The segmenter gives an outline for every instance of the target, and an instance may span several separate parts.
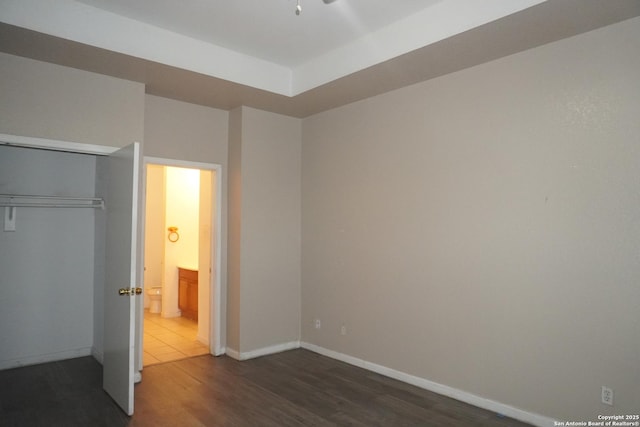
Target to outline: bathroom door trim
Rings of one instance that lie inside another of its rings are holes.
[[[212,211],[212,235],[211,241],[214,246],[214,255],[211,260],[211,264],[214,268],[215,274],[212,279],[209,304],[212,309],[209,321],[210,341],[210,352],[217,356],[224,354],[225,348],[222,331],[226,328],[226,322],[223,316],[223,307],[227,301],[222,301],[223,289],[221,277],[222,241],[221,237],[222,231],[222,168],[221,164],[196,162],[144,156],[143,160],[144,166],[143,178],[145,183],[141,186],[146,190],[146,168],[150,164],[173,167],[180,167],[211,171],[215,173],[215,192],[216,198],[212,201],[215,205]],[[137,349],[142,356],[142,321],[139,327],[140,344]],[[145,226],[143,221],[142,228],[143,234]],[[142,365],[142,357],[140,357],[140,365]],[[147,200],[145,195],[141,200]]]

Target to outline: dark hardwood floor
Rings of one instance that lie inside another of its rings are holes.
[[[274,426],[491,426],[523,426],[527,425],[368,371],[300,349],[242,362],[225,357],[202,356],[148,367],[143,370],[143,381],[135,387],[135,415],[129,419],[101,389],[102,367],[91,357],[87,357],[15,369],[0,371],[0,426],[115,426]]]

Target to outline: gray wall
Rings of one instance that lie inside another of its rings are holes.
[[[0,229],[0,369],[59,358],[90,354],[93,343],[94,217],[95,210],[90,208],[51,208],[17,207],[16,212],[16,232],[6,232]],[[76,197],[94,197],[95,157],[91,156],[4,146],[0,146],[0,194],[49,195]],[[6,208],[0,208],[3,220]]]
[[[234,218],[229,231],[230,305],[237,305],[233,318],[238,324],[230,324],[229,330],[234,330],[234,338],[229,340],[228,346],[241,354],[256,351],[276,345],[285,345],[299,341],[300,309],[300,287],[301,201],[300,196],[301,120],[249,108],[243,107],[232,112],[230,158],[230,215]]]
[[[638,243],[640,239],[639,167],[640,104],[640,19],[635,19],[310,117],[303,122],[303,233],[302,340],[535,413],[561,419],[596,420],[598,414],[636,413],[640,399],[640,340]],[[615,390],[615,408],[600,404],[600,387],[605,384]],[[322,319],[322,329],[313,329],[313,318]],[[340,336],[340,325],[347,325],[348,335]]]

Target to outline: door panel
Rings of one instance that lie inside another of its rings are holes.
[[[110,155],[107,162],[107,193],[105,199],[107,223],[106,232],[106,259],[104,305],[105,315],[103,378],[103,388],[128,415],[133,415],[134,399],[133,393],[134,375],[135,319],[136,301],[140,296],[119,295],[119,288],[136,288],[137,274],[136,266],[137,252],[137,225],[139,158],[139,144],[135,143]]]

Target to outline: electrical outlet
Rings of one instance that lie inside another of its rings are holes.
[[[347,335],[347,329],[345,325],[342,325],[341,328],[341,335]]]
[[[602,403],[613,406],[614,393],[612,389],[602,385],[601,396]]]
[[[314,323],[315,329],[320,329],[321,327],[321,320],[319,319],[315,319]]]

